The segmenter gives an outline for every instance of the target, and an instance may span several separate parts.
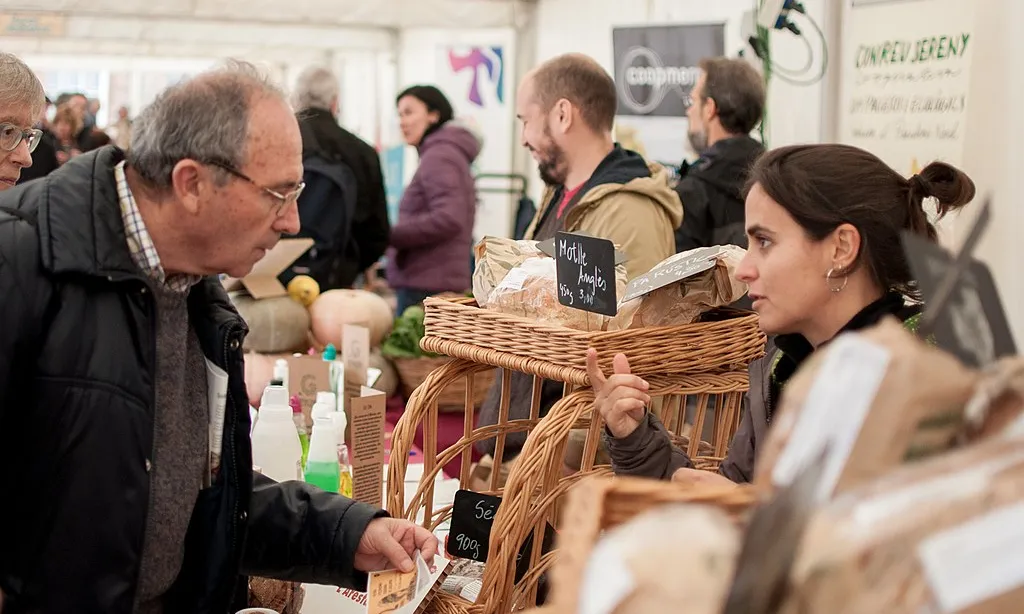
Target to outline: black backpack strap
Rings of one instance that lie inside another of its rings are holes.
[[[21,210],[4,206],[0,206],[0,211],[7,213],[28,223],[34,226],[38,225],[36,216],[25,212]]]

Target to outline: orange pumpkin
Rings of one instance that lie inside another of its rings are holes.
[[[366,326],[370,329],[370,347],[378,347],[391,330],[394,318],[393,311],[385,299],[374,293],[361,290],[337,289],[322,293],[309,307],[314,337],[322,344],[332,343],[340,349],[342,345],[343,327],[347,324],[356,324]]]

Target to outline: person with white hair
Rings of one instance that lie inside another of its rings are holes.
[[[16,56],[10,53],[0,52],[0,190],[6,190],[18,184],[22,169],[32,166],[32,152],[38,145],[43,134],[41,130],[35,127],[36,121],[45,104],[46,97],[41,82],[29,67]]]
[[[304,189],[299,127],[283,93],[249,64],[237,63],[170,87],[136,118],[129,151],[107,146],[74,158],[48,177],[0,195],[0,338],[0,479],[6,495],[0,509],[0,588],[6,612],[65,612],[222,614],[243,609],[247,575],[366,589],[367,573],[390,565],[411,573],[416,550],[430,564],[439,544],[430,531],[380,510],[295,480],[278,483],[253,471],[243,349],[246,327],[216,275],[245,276],[282,236],[300,231],[296,201]],[[223,406],[209,400],[209,374],[220,370],[228,376]]]
[[[376,264],[387,248],[390,229],[384,185],[379,155],[374,148],[338,124],[340,87],[337,77],[327,68],[312,66],[299,75],[293,98],[302,138],[305,190],[299,198],[298,205],[302,228],[299,235],[315,240],[314,247],[298,259],[282,277],[284,283],[297,273],[309,274],[318,282],[322,291],[352,287],[358,277]]]

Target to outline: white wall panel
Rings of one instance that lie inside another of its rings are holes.
[[[1024,52],[1024,41],[1019,32],[1019,25],[1024,22],[1024,3],[1019,0],[973,0],[975,4],[974,66],[971,75],[970,95],[964,147],[964,168],[974,180],[981,195],[990,194],[994,197],[991,224],[976,253],[991,267],[1019,347],[1024,343],[1024,281],[1019,262],[1022,230],[1024,226],[1024,212],[1018,200],[1024,192],[1024,116],[1020,111],[1024,106],[1024,75],[1017,60]],[[958,242],[962,241],[977,211],[967,208],[956,225]]]

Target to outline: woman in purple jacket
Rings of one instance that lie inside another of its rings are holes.
[[[396,99],[403,139],[418,150],[420,163],[400,202],[398,221],[391,231],[387,273],[388,281],[397,294],[399,315],[408,307],[422,302],[428,296],[443,292],[464,292],[471,287],[470,261],[477,195],[470,165],[481,152],[482,138],[453,119],[453,108],[443,93],[433,86],[417,85],[404,90]]]

